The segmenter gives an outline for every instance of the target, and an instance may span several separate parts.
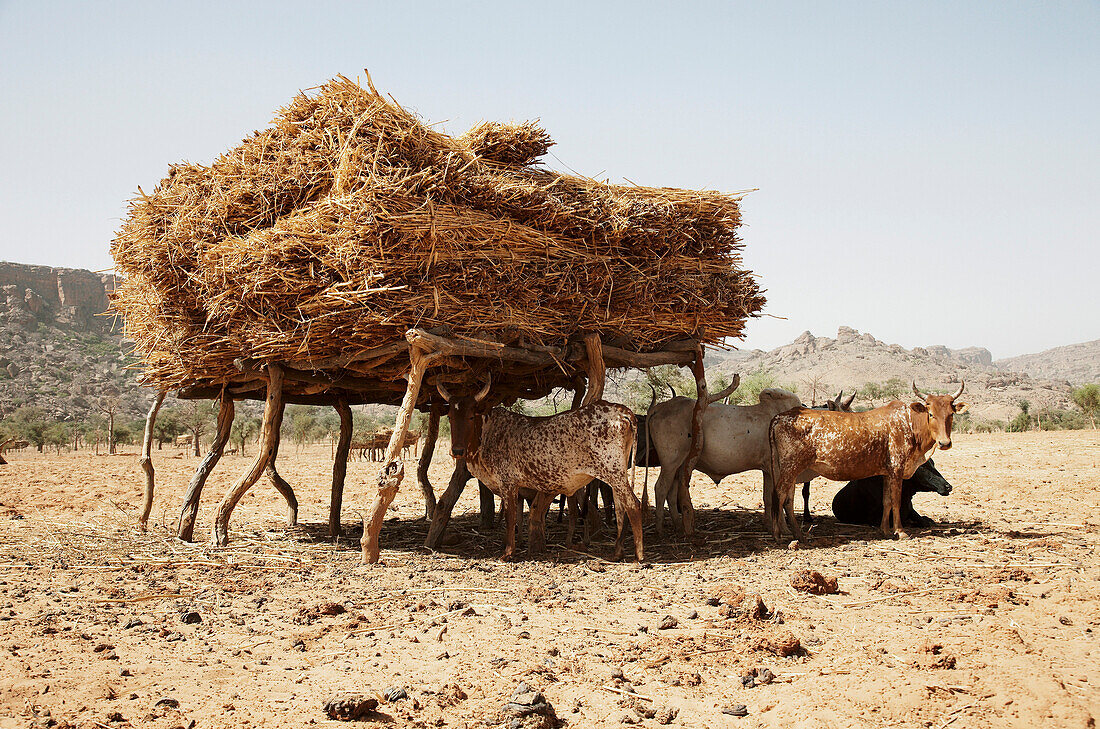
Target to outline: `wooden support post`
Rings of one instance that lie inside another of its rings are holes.
[[[584,379],[578,376],[574,381],[574,386],[573,395],[570,407],[570,412],[580,407],[585,397],[586,391],[586,387]]]
[[[331,491],[329,521],[329,536],[338,537],[341,532],[341,522],[342,500],[352,436],[353,426],[352,413],[345,397],[339,397],[335,406],[340,419],[340,434],[334,457],[333,473]]]
[[[248,470],[225,495],[216,510],[211,532],[212,543],[217,546],[225,546],[228,542],[228,522],[233,509],[245,492],[262,476],[276,449],[283,413],[283,372],[280,365],[273,363],[267,367],[268,380],[267,393],[261,433],[261,441],[256,458]]]
[[[447,487],[441,495],[436,506],[425,542],[425,546],[436,551],[441,545],[444,532],[452,513],[455,504],[460,496],[471,476],[464,459],[456,459],[455,467]]]
[[[606,368],[603,357],[602,348],[599,335],[594,332],[585,336],[585,343],[587,355],[586,368],[588,379],[587,392],[582,401],[583,406],[602,399],[604,389]]]
[[[151,445],[153,438],[153,433],[156,417],[166,395],[166,391],[160,390],[157,395],[147,415],[143,440],[142,453],[139,463],[145,475],[145,486],[143,507],[138,521],[140,530],[144,532],[147,526],[147,521],[151,512],[155,485],[155,470],[151,458]],[[0,455],[0,464],[4,461]]]
[[[272,485],[284,498],[287,502],[288,506],[287,525],[292,527],[297,525],[298,511],[298,503],[292,487],[281,476],[277,471],[276,464],[281,438],[281,434],[276,430],[274,446],[267,465],[264,471],[266,477]],[[282,419],[282,412],[279,416],[280,424]],[[285,408],[285,402],[280,406]]]
[[[691,429],[691,441],[687,457],[677,475],[678,483],[679,507],[685,536],[689,537],[694,534],[694,512],[690,496],[690,478],[703,448],[703,435],[702,430],[704,414],[708,403],[708,394],[703,363],[703,349],[701,344],[697,344],[692,370],[696,381],[697,395],[692,414]]]
[[[433,489],[428,477],[428,473],[438,438],[440,417],[445,407],[444,403],[440,403],[433,400],[430,410],[428,427],[424,446],[419,459],[417,471],[417,479],[425,499],[425,519],[430,521],[433,517],[437,502]]]
[[[207,479],[219,460],[229,439],[235,415],[235,407],[233,399],[223,388],[219,401],[219,410],[216,423],[215,435],[209,451],[196,469],[185,494],[177,529],[177,538],[189,542],[193,541],[193,532],[202,490]]]
[[[386,511],[397,493],[404,476],[404,465],[399,457],[417,399],[425,370],[439,354],[425,354],[418,344],[414,343],[413,330],[406,335],[410,342],[410,361],[411,365],[406,392],[396,418],[394,430],[390,438],[378,479],[376,494],[368,517],[364,517],[364,529],[361,541],[363,563],[376,563],[379,557],[379,536]]]

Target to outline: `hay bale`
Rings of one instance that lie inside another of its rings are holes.
[[[746,318],[759,312],[765,300],[750,272],[740,268],[739,198],[718,193],[608,185],[530,165],[553,141],[536,124],[480,124],[457,140],[434,130],[397,104],[340,76],[311,94],[299,93],[272,123],[208,165],[176,164],[151,194],[136,197],[111,249],[124,280],[111,297],[144,364],[143,383],[165,389],[240,381],[239,361],[311,361],[316,369],[388,342],[400,342],[411,327],[513,343],[561,346],[592,330],[632,351],[648,351],[682,337],[711,343],[740,335]],[[376,366],[392,366],[381,379],[396,378],[403,365],[392,357]]]

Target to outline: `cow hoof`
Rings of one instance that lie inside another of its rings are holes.
[[[511,562],[516,561],[516,557],[513,551],[506,551],[501,555],[500,560],[504,562]]]
[[[911,538],[908,532],[903,529],[897,532],[896,535],[897,539],[901,540],[905,540]]]

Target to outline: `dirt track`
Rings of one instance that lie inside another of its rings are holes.
[[[872,530],[837,524],[827,513],[838,484],[815,481],[813,502],[817,516],[810,549],[778,549],[761,530],[759,474],[727,478],[718,488],[698,476],[693,486],[700,540],[656,543],[647,527],[647,565],[606,563],[612,543],[606,534],[584,555],[560,550],[565,530],[551,521],[546,560],[500,563],[501,533],[478,534],[476,489],[468,489],[451,524],[457,541],[435,555],[420,547],[427,529],[418,489],[408,481],[382,534],[382,563],[359,564],[357,522],[378,464],[352,464],[345,500],[345,538],[335,545],[325,537],[330,466],[328,447],[284,453],[279,469],[299,494],[302,526],[287,529],[279,495],[262,482],[237,506],[228,550],[181,544],[170,539],[184,486],[198,460],[169,449],[156,453],[159,490],[148,535],[133,528],[142,486],[135,456],[13,454],[0,476],[0,726],[96,726],[213,727],[330,725],[321,704],[335,693],[381,693],[391,686],[406,687],[409,698],[381,704],[376,719],[394,726],[498,726],[500,709],[522,680],[542,692],[570,727],[618,726],[628,720],[650,727],[676,709],[673,726],[935,727],[1092,726],[1100,708],[1100,432],[958,435],[953,451],[935,456],[938,467],[956,488],[949,498],[920,494],[915,507],[941,524],[904,542],[881,541]],[[247,461],[230,455],[208,484],[195,534],[205,543],[213,505]],[[803,568],[839,578],[840,594],[820,596],[792,590],[790,577]],[[759,594],[771,613],[760,619],[741,614],[742,597]],[[777,676],[770,684],[744,688],[741,675],[764,666]],[[432,473],[438,492],[447,480],[449,460],[441,449]],[[747,706],[748,717],[724,715],[735,703]],[[674,628],[659,629],[665,615],[677,619]]]

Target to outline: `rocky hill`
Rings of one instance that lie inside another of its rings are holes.
[[[118,397],[121,416],[140,417],[150,399],[149,391],[137,386],[134,372],[125,368],[133,362],[123,351],[120,322],[103,314],[107,307],[107,289],[115,283],[113,276],[77,269],[55,268],[0,262],[0,417],[6,417],[22,405],[42,406],[54,418],[65,420],[79,419],[98,408],[100,398],[106,395]]]
[[[723,360],[716,367],[719,372],[748,374],[763,368],[773,374],[780,383],[796,385],[801,396],[808,402],[816,379],[819,402],[822,392],[833,393],[841,389],[851,392],[870,382],[881,383],[891,378],[900,378],[908,383],[914,380],[925,390],[953,391],[962,379],[966,381],[966,399],[975,418],[1008,420],[1019,411],[1018,402],[1027,399],[1036,409],[1073,407],[1069,397],[1070,383],[1063,379],[1058,381],[1036,378],[1025,372],[1006,371],[995,366],[989,350],[977,347],[954,350],[938,344],[910,349],[880,341],[873,336],[848,327],[840,327],[836,338],[818,337],[807,331],[791,343],[768,352],[756,350]]]
[[[1053,348],[1042,352],[997,360],[993,364],[996,368],[1007,371],[1025,372],[1034,377],[1055,380],[1065,380],[1077,385],[1093,382],[1100,382],[1100,339],[1092,341]]]

